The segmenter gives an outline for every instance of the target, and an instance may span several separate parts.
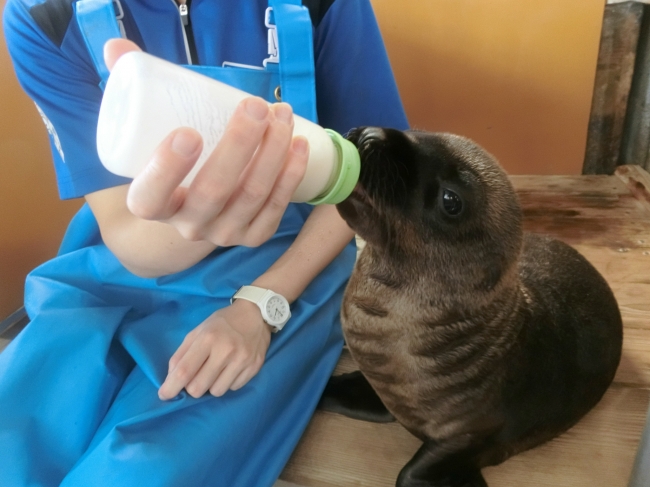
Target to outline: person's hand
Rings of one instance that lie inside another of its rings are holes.
[[[196,398],[203,396],[208,390],[213,396],[219,397],[229,390],[236,390],[244,386],[260,369],[263,364],[270,341],[271,332],[269,326],[263,321],[258,306],[245,300],[236,300],[233,304],[214,313],[200,325],[188,334],[182,344],[170,359],[168,375],[159,390],[159,397],[163,400],[174,398],[184,387],[189,395]]]
[[[261,98],[250,97],[241,102],[228,124],[221,140],[194,179],[189,188],[179,186],[202,152],[202,139],[197,132],[189,128],[180,128],[173,132],[160,144],[146,168],[131,183],[127,199],[128,209],[141,219],[162,221],[173,225],[186,240],[206,240],[218,246],[244,245],[259,246],[274,234],[293,193],[304,176],[309,150],[307,139],[293,136],[293,120],[291,106],[281,103],[270,106]],[[104,52],[106,63],[110,70],[121,54],[139,49],[134,43],[120,39],[107,42]]]

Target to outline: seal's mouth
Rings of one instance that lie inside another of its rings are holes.
[[[341,216],[354,231],[363,236],[365,228],[370,224],[373,219],[373,214],[377,212],[377,206],[371,195],[367,186],[367,182],[368,170],[367,165],[371,163],[360,149],[361,167],[361,172],[359,180],[350,195],[343,201],[336,205],[338,211]],[[352,140],[354,141],[356,146],[356,140]]]
[[[385,246],[393,227],[400,219],[405,210],[409,196],[407,189],[415,184],[408,185],[403,173],[409,174],[410,167],[401,161],[404,156],[409,161],[413,156],[409,141],[401,131],[376,127],[360,127],[349,132],[346,137],[358,150],[361,163],[359,181],[348,198],[337,205],[338,213],[358,235],[374,245]]]
[[[373,128],[360,127],[350,131],[346,135],[346,139],[353,143],[359,152],[361,164],[361,170],[359,180],[353,191],[348,198],[369,206],[374,208],[376,205],[371,196],[369,188],[370,171],[370,167],[373,163],[371,145],[375,142],[382,139],[381,129]]]
[[[374,206],[372,199],[367,191],[364,186],[362,182],[358,182],[351,194],[349,198],[353,198],[361,203],[366,204],[370,206]]]
[[[376,149],[373,151],[373,145],[382,140],[383,136],[382,129],[374,127],[359,127],[349,131],[345,136],[348,141],[352,142],[359,152],[359,157],[361,160],[361,171],[359,175],[359,180],[352,194],[360,199],[365,200],[369,199],[368,185],[371,178],[371,172],[370,167],[373,163],[373,154],[376,155]]]
[[[349,225],[360,234],[376,231],[376,227],[383,225],[386,219],[386,212],[393,207],[399,207],[404,205],[406,184],[401,173],[404,168],[399,161],[401,152],[408,152],[410,143],[401,131],[376,127],[360,127],[352,130],[346,134],[346,139],[355,145],[359,153],[361,164],[359,180],[353,191],[344,202],[337,204],[339,212]]]
[[[351,228],[355,229],[358,233],[360,227],[367,221],[370,214],[374,212],[375,206],[370,196],[361,183],[358,183],[351,194],[342,202],[336,205],[338,212]]]

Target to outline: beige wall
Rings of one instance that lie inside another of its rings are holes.
[[[80,202],[61,202],[58,197],[52,167],[46,129],[33,104],[18,85],[6,48],[3,35],[0,41],[0,319],[22,306],[24,278],[29,270],[55,254],[67,223],[78,206]],[[4,7],[5,0],[0,0],[0,5]]]
[[[582,163],[604,0],[373,0],[410,120],[417,128],[457,132],[474,138],[495,154],[509,171],[515,173],[578,173]],[[24,275],[36,265],[54,255],[67,222],[80,203],[58,201],[45,128],[32,104],[16,83],[5,45],[1,39],[0,47],[0,318],[21,306]]]
[[[605,0],[398,0],[372,0],[411,123],[415,128],[459,133],[473,138],[494,154],[509,172],[521,174],[579,174],[582,167]]]

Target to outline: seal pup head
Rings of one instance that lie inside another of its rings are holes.
[[[521,210],[514,190],[506,174],[494,158],[471,140],[460,136],[442,133],[435,134],[416,131],[402,131],[370,127],[356,129],[347,136],[359,149],[361,160],[360,180],[352,195],[337,206],[339,212],[353,230],[365,240],[375,266],[395,279],[406,278],[438,283],[438,292],[460,299],[462,294],[493,290],[507,274],[515,272],[522,241]]]

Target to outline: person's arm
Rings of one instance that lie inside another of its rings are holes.
[[[91,193],[85,197],[99,225],[103,241],[123,265],[134,274],[143,277],[155,277],[181,271],[194,265],[215,249],[216,245],[206,241],[189,241],[183,238],[174,227],[165,223],[140,219],[128,210],[126,203],[129,186],[124,185]]]
[[[208,174],[207,178],[213,181],[206,183],[203,169],[196,177],[197,184],[188,189],[177,187],[201,150],[196,148],[195,153],[183,154],[170,149],[171,138],[165,141],[146,170],[130,184],[101,190],[86,195],[86,199],[97,220],[105,243],[128,270],[142,277],[154,277],[177,272],[191,267],[220,245],[247,244],[253,246],[260,244],[273,234],[294,190],[304,173],[308,149],[306,140],[296,137],[287,153],[280,150],[278,157],[286,158],[284,170],[272,187],[267,182],[272,176],[267,173],[282,160],[268,164],[258,164],[244,181],[233,179],[229,184]],[[210,191],[209,183],[214,191],[222,191],[221,196],[203,194]],[[268,134],[263,144],[275,144]],[[290,133],[284,132],[279,136],[290,141]],[[239,119],[235,118],[230,126],[240,124]],[[193,135],[187,128],[179,131]],[[228,200],[223,204],[218,198]],[[200,189],[200,183],[207,189]]]
[[[230,389],[235,390],[246,384],[261,368],[270,340],[270,329],[263,321],[256,305],[244,300],[236,300],[233,304],[216,312],[186,336],[185,340],[170,360],[168,376],[158,392],[162,400],[174,398],[184,387],[192,397],[199,397],[208,391],[213,395],[220,396]],[[353,237],[353,232],[341,218],[334,206],[325,205],[315,208],[305,223],[294,243],[269,269],[252,283],[243,283],[270,289],[285,296],[290,303],[296,300],[315,277],[337,256]]]
[[[127,269],[142,277],[154,277],[181,271],[197,263],[217,246],[244,245],[257,247],[273,235],[296,187],[303,177],[308,156],[308,142],[302,137],[292,138],[293,120],[291,108],[286,104],[276,104],[271,107],[259,97],[249,97],[241,103],[233,115],[220,142],[188,188],[179,186],[201,153],[202,143],[200,135],[190,128],[179,128],[163,141],[144,170],[129,184],[102,190],[86,195],[86,199],[97,220],[105,243]],[[105,49],[106,64],[110,69],[121,55],[139,48],[129,41],[114,40],[108,42]]]
[[[342,250],[354,238],[354,233],[340,215],[334,205],[323,205],[314,209],[304,225],[295,241],[289,248],[265,273],[255,280],[252,284],[264,288],[269,288],[285,296],[290,303],[296,300],[316,276],[339,255]]]

